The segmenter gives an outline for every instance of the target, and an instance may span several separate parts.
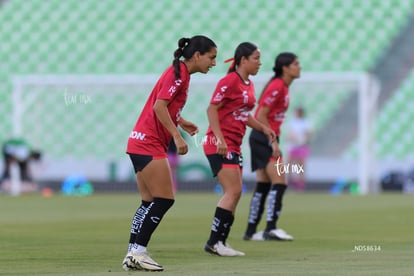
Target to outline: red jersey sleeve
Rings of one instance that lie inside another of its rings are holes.
[[[157,96],[157,99],[169,100],[170,101],[176,96],[176,92],[179,91],[180,87],[183,83],[183,79],[175,79],[174,71],[170,69],[163,77],[163,81]]]
[[[279,82],[271,82],[264,92],[261,100],[260,103],[261,106],[265,106],[271,109],[274,105],[278,103],[282,97],[284,97],[283,92],[284,90],[283,83]]]
[[[213,94],[211,99],[210,104],[214,104],[216,105],[222,103],[224,104],[230,99],[231,95],[231,89],[228,89],[231,85],[228,78],[222,78],[218,83]]]

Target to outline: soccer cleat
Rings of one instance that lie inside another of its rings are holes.
[[[232,250],[236,253],[236,256],[245,256],[245,253],[234,249],[230,246],[231,245],[227,243],[224,245],[227,249]]]
[[[263,241],[265,240],[263,236],[264,232],[262,231],[260,231],[255,233],[251,236],[250,236],[246,234],[243,236],[243,240],[250,241]]]
[[[122,266],[125,271],[133,271],[142,270],[142,268],[137,264],[133,261],[132,252],[128,252],[124,259],[122,263]]]
[[[246,254],[244,253],[236,250],[232,248],[227,244],[228,245],[224,245],[222,241],[218,241],[214,246],[211,246],[207,244],[205,245],[204,250],[208,253],[220,256],[243,256]]]
[[[149,271],[162,271],[164,270],[163,266],[157,263],[149,256],[147,252],[138,252],[132,251],[131,257],[131,261],[137,266],[135,267],[139,267],[144,270]]]
[[[285,232],[283,229],[274,229],[270,231],[265,231],[263,234],[264,239],[267,240],[271,240],[288,241],[292,241],[293,239],[293,237]]]

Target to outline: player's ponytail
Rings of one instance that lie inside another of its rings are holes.
[[[175,78],[178,79],[180,78],[180,59],[182,55],[183,57],[183,49],[190,41],[190,39],[188,38],[181,38],[178,42],[178,48],[175,50],[174,55],[173,65],[174,67]]]
[[[175,50],[173,63],[175,76],[176,80],[180,78],[180,58],[183,57],[187,60],[193,56],[195,52],[199,52],[202,55],[209,51],[213,48],[217,47],[215,43],[209,38],[201,35],[198,35],[191,38],[181,38],[178,42],[178,48]]]
[[[258,47],[252,43],[248,42],[244,42],[240,44],[239,44],[235,51],[234,57],[230,59],[228,59],[224,62],[228,62],[232,61],[232,63],[229,68],[227,73],[234,72],[240,64],[242,57],[248,58],[249,56],[253,54],[254,51],[258,49]]]

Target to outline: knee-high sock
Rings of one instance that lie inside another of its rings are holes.
[[[165,214],[174,203],[173,199],[158,198],[154,198],[153,202],[147,207],[148,211],[144,218],[142,225],[140,229],[137,234],[135,242],[138,245],[146,247],[153,233],[161,221]]]
[[[230,227],[234,219],[232,212],[228,210],[218,207],[216,207],[216,209],[212,224],[209,240],[207,242],[208,245],[213,246],[219,241],[223,241],[224,242],[228,235],[230,230]]]
[[[260,222],[264,209],[265,201],[270,189],[271,184],[268,182],[257,182],[255,191],[253,194],[250,204],[250,208],[248,220],[248,224],[247,229],[245,234],[249,236],[251,236],[256,232],[257,228],[257,226]]]
[[[287,187],[285,184],[273,184],[270,192],[268,196],[267,209],[267,221],[266,230],[264,231],[269,231],[275,229],[276,229],[276,225],[277,221],[280,216],[282,208],[282,203],[284,194]]]
[[[138,208],[132,220],[130,232],[130,236],[129,240],[128,251],[131,251],[135,242],[138,231],[139,232],[146,214],[148,213],[148,206],[152,203],[147,201],[142,200],[141,204]]]
[[[222,238],[220,240],[224,243],[222,244],[226,244],[226,241],[228,237],[232,226],[234,221],[234,216],[232,213],[231,218],[229,215],[227,222],[223,223],[223,229]]]

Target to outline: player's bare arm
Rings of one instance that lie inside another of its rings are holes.
[[[215,135],[217,139],[217,154],[221,155],[226,156],[228,148],[221,130],[220,125],[219,119],[218,112],[222,104],[221,103],[219,104],[210,104],[208,108],[207,109],[208,120],[211,128]]]
[[[158,119],[162,124],[171,134],[173,138],[176,145],[178,154],[182,155],[187,153],[188,151],[188,146],[187,144],[181,135],[179,131],[173,122],[169,114],[168,109],[167,107],[169,102],[168,100],[164,100],[158,99],[155,103],[153,108],[156,115]]]
[[[192,136],[198,133],[199,132],[199,128],[193,123],[189,121],[188,121],[181,117],[178,123],[181,128]]]

